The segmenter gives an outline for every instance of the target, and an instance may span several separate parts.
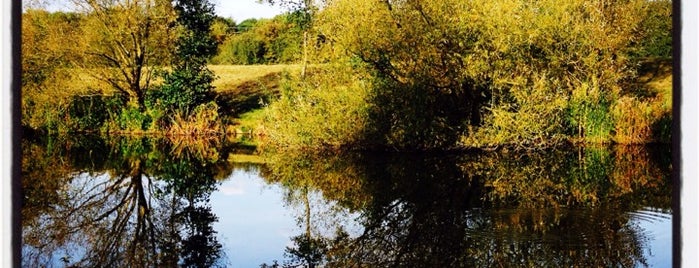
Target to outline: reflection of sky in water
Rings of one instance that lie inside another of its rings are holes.
[[[247,171],[239,169],[234,169],[229,177],[222,182],[217,191],[212,193],[210,197],[212,209],[219,219],[213,226],[218,233],[218,238],[223,247],[225,263],[235,267],[258,267],[263,263],[272,264],[275,259],[281,265],[285,259],[284,253],[287,246],[292,246],[291,238],[302,233],[304,229],[297,225],[297,221],[303,212],[301,204],[286,204],[284,198],[285,194],[283,189],[277,184],[267,184],[260,176],[256,170]],[[353,219],[357,216],[346,212],[330,213],[332,205],[324,201],[318,192],[311,192],[309,196],[311,207],[314,234],[318,232],[324,235],[330,235],[336,224],[342,225],[351,236],[356,236],[362,228]],[[319,217],[328,217],[332,220],[319,220]]]
[[[672,267],[672,219],[670,214],[659,212],[651,208],[646,208],[646,209],[632,213],[632,223],[637,225],[643,230],[648,240],[647,248],[644,249],[644,255],[646,256],[649,267]]]
[[[263,263],[271,264],[276,259],[281,265],[285,259],[284,254],[285,248],[291,245],[290,238],[304,231],[296,224],[301,212],[299,205],[286,205],[284,199],[284,190],[278,185],[267,184],[255,170],[249,171],[234,169],[230,176],[220,184],[218,191],[211,194],[211,203],[213,211],[220,219],[214,225],[223,248],[225,263],[233,267],[258,267]],[[640,227],[646,238],[644,252],[649,267],[672,267],[672,222],[671,215],[648,208],[632,213],[630,224]],[[339,225],[346,227],[353,238],[360,233],[361,227],[352,219],[354,215],[344,214],[330,221],[345,221]],[[310,197],[313,214],[328,209],[319,195],[314,194]]]
[[[256,172],[248,172],[235,168],[229,178],[222,182],[218,191],[211,194],[211,205],[214,213],[218,216],[219,220],[214,224],[214,228],[218,233],[219,240],[223,246],[223,250],[228,263],[235,267],[258,267],[263,263],[271,264],[274,259],[282,263],[284,250],[289,242],[289,237],[293,236],[296,228],[295,221],[291,214],[283,205],[283,197],[281,188],[277,185],[267,185]]]

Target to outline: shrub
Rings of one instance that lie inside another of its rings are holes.
[[[517,146],[548,145],[558,143],[562,135],[565,118],[565,109],[568,102],[567,96],[561,91],[557,81],[543,75],[530,83],[523,84],[520,88],[514,89],[495,98],[502,103],[493,105],[483,125],[478,128],[469,130],[462,140],[464,145],[477,147],[507,144]],[[501,100],[506,96],[512,99]]]
[[[96,93],[88,95],[79,95],[73,96],[72,100],[69,106],[68,113],[70,115],[71,123],[71,129],[81,131],[90,131],[99,130],[105,122],[107,122],[119,109],[123,105],[119,96],[105,96]]]
[[[287,74],[283,79],[279,98],[271,103],[267,108],[263,121],[264,135],[264,142],[278,149],[287,148],[324,148],[331,147],[336,148],[349,145],[355,145],[360,141],[366,125],[367,111],[367,100],[370,84],[365,77],[344,66],[329,66],[303,78],[293,77]]]
[[[211,84],[215,78],[214,74],[204,66],[191,66],[193,67],[178,68],[169,73],[164,74],[164,83],[155,90],[149,93],[146,98],[147,105],[157,109],[166,111],[169,114],[177,112],[187,117],[194,108],[211,100],[213,96],[211,92],[215,89]]]
[[[118,130],[128,132],[137,133],[141,133],[147,130],[152,121],[151,117],[145,113],[141,112],[137,107],[130,106],[122,109],[117,118],[116,122]]]

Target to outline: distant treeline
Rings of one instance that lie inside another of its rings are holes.
[[[290,13],[277,16],[271,19],[248,19],[236,24],[230,19],[217,18],[213,25],[213,32],[219,42],[218,54],[210,60],[212,64],[223,64],[232,65],[287,63],[297,63],[300,59],[303,42],[303,33],[302,24],[296,22],[301,13]]]

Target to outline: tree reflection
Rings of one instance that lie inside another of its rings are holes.
[[[348,235],[333,218],[315,217],[304,224],[319,226],[334,226],[337,232],[324,235],[317,231],[312,237],[300,235],[293,238],[294,246],[288,249],[291,259],[286,265],[290,267],[322,265],[326,267],[508,267],[513,266],[562,267],[626,267],[646,264],[644,249],[647,245],[646,233],[632,221],[645,206],[670,211],[669,167],[652,160],[653,153],[642,147],[587,147],[568,150],[520,153],[485,153],[466,155],[350,155],[314,157],[310,156],[277,156],[266,171],[267,178],[286,186],[287,191],[301,193],[307,189],[323,192],[326,211],[356,211],[363,230],[355,235]],[[289,202],[301,203],[303,195],[292,195],[298,198]]]
[[[25,141],[23,165],[24,205],[22,209],[23,250],[22,266],[41,267],[63,265],[77,267],[158,267],[162,266],[209,267],[217,265],[221,256],[221,245],[216,239],[212,225],[217,219],[207,201],[216,184],[215,174],[224,162],[218,161],[216,152],[212,153],[210,148],[178,150],[176,142],[143,138],[105,140],[81,138],[80,140],[60,140],[47,147],[41,146],[42,141]]]

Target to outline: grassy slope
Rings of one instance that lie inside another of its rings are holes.
[[[670,142],[670,131],[672,120],[672,110],[673,106],[672,101],[673,94],[672,83],[672,61],[656,61],[649,65],[653,67],[640,70],[640,75],[637,81],[640,85],[640,89],[646,91],[641,94],[648,96],[645,100],[648,104],[650,110],[649,114],[654,122],[654,126],[652,126],[654,134],[653,141],[658,142]]]
[[[644,81],[645,86],[656,95],[663,111],[671,111],[672,107],[672,63],[670,62],[660,64],[656,69],[642,74],[639,78],[640,81]]]
[[[241,90],[240,86],[250,82],[258,81],[271,74],[279,74],[286,71],[291,73],[300,71],[302,67],[301,65],[285,65],[282,64],[278,65],[211,65],[207,67],[218,77],[213,84],[217,89],[217,92],[222,93],[232,92],[237,94]]]
[[[227,132],[249,133],[253,132],[259,126],[262,119],[262,102],[269,102],[269,97],[277,92],[279,85],[282,73],[288,73],[292,75],[301,73],[302,65],[212,65],[208,67],[217,77],[213,84],[216,88],[217,98],[222,110],[222,116],[226,118]]]

